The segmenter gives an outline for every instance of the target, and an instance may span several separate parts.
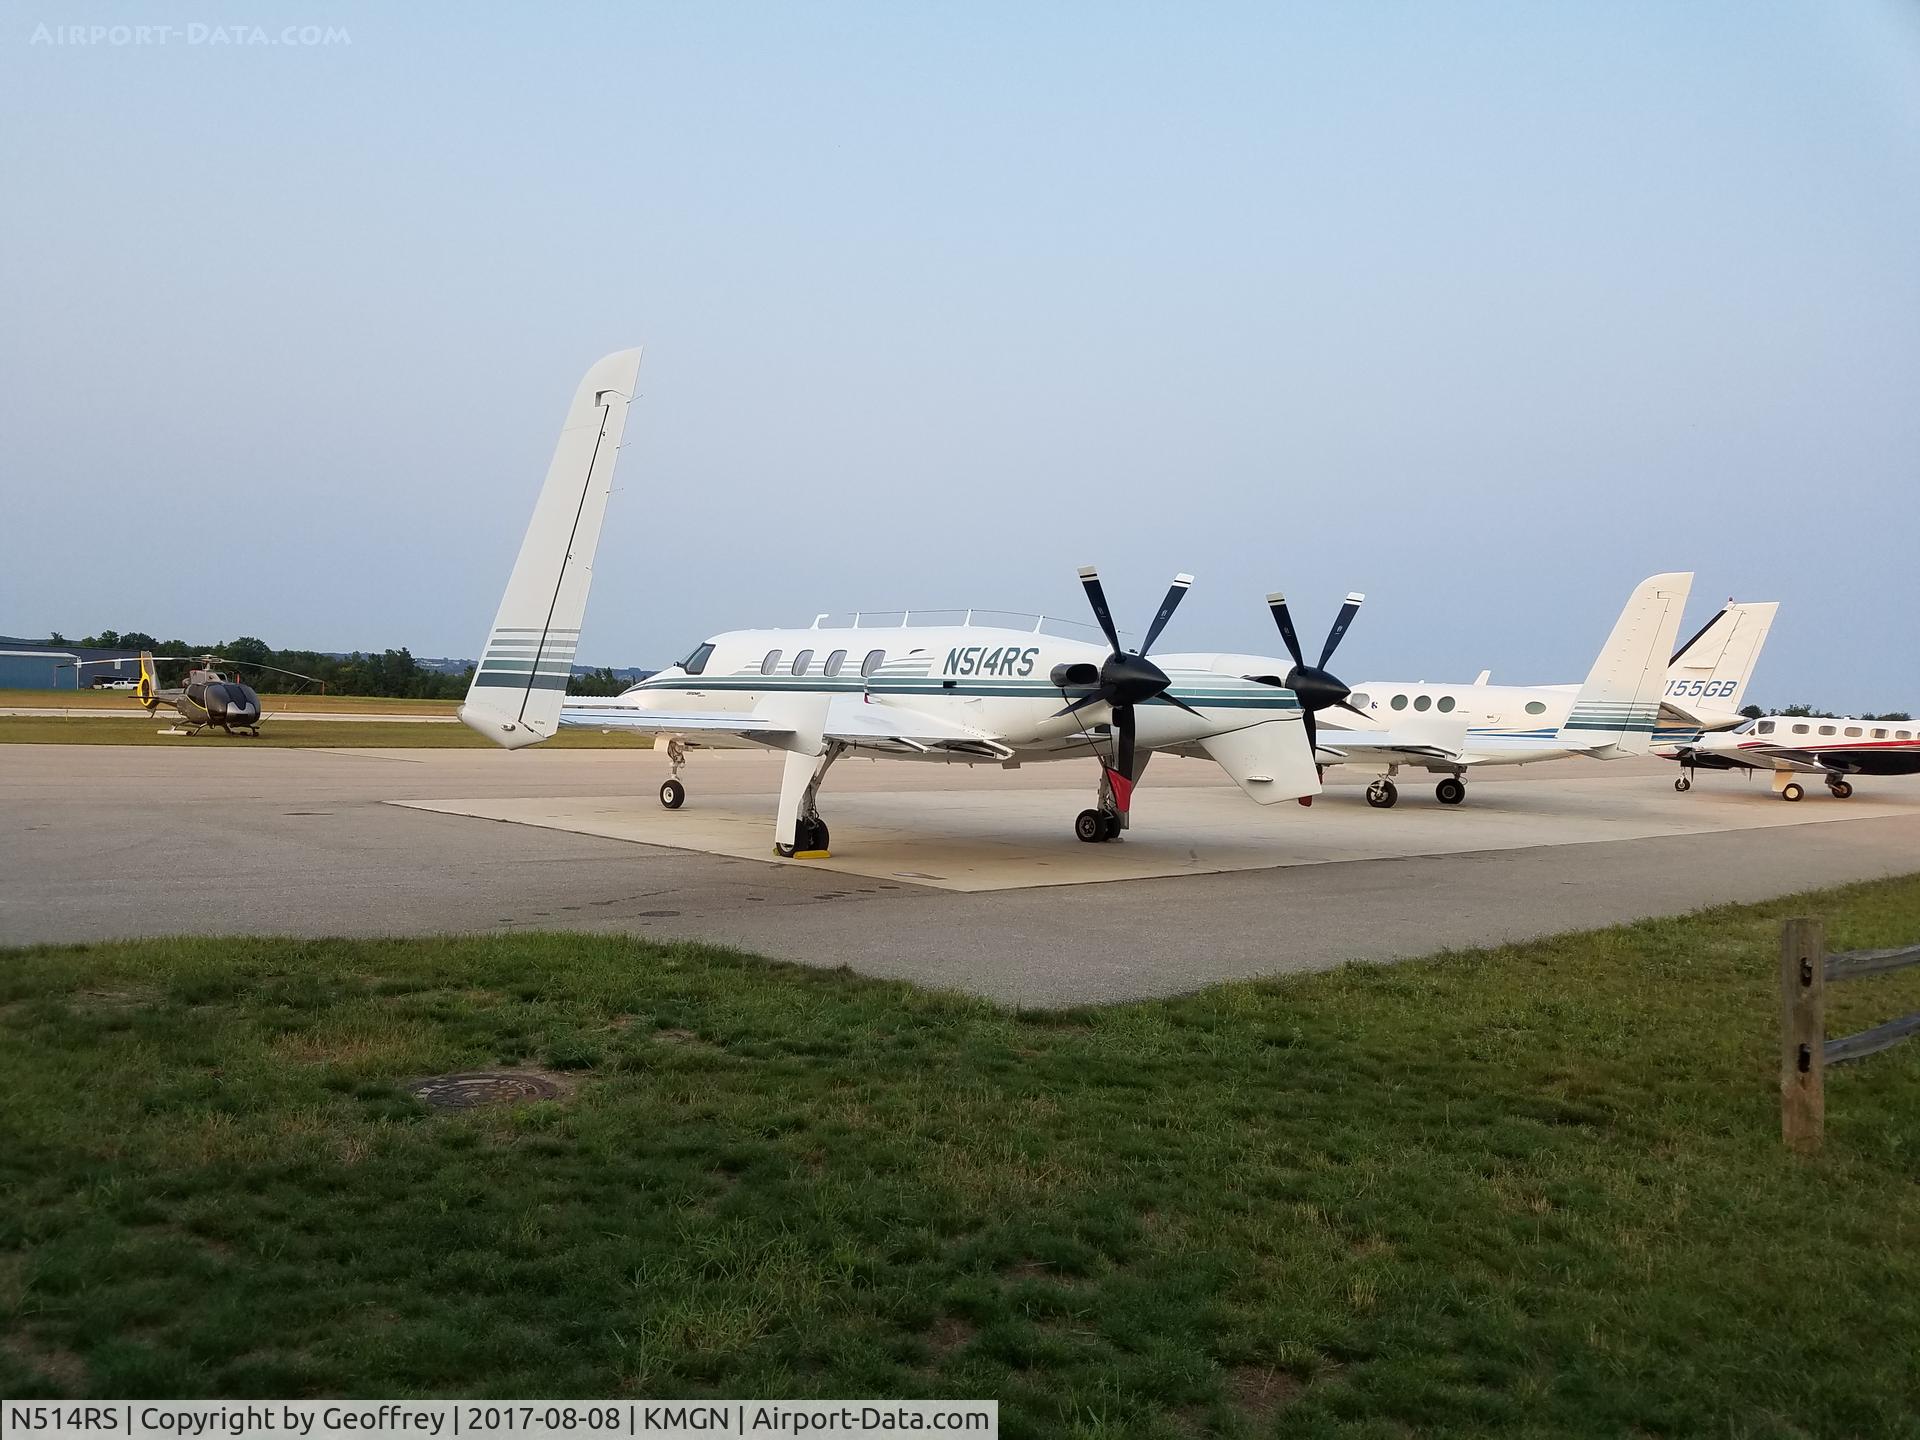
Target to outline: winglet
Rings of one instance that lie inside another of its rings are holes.
[[[504,748],[519,748],[551,737],[557,728],[590,588],[592,567],[628,410],[636,388],[641,351],[637,348],[607,355],[588,371],[574,394],[549,470],[459,718]]]

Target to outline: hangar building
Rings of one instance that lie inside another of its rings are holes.
[[[89,688],[103,678],[138,678],[138,650],[90,647],[0,635],[0,689],[68,690]],[[117,663],[92,665],[76,670],[76,662],[112,661]]]

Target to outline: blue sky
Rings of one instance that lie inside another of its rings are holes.
[[[1920,7],[1902,3],[1298,5],[688,4],[501,8],[300,4],[254,10],[270,40],[287,24],[339,28],[348,44],[48,43],[41,25],[209,25],[233,18],[151,0],[135,6],[0,7],[0,276],[0,632],[121,628],[331,648],[409,643],[420,654],[473,654],[490,619],[574,382],[595,356],[637,342],[648,350],[581,651],[590,661],[660,664],[709,631],[855,608],[983,605],[1083,615],[1073,567],[1099,562],[1122,616],[1141,626],[1175,569],[1200,578],[1164,647],[1276,649],[1262,596],[1284,587],[1315,636],[1349,588],[1370,596],[1338,667],[1351,676],[1577,680],[1634,580],[1669,567],[1699,572],[1689,627],[1727,595],[1784,602],[1754,698],[1862,708],[1919,707]]]

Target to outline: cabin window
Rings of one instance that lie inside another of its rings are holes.
[[[1810,727],[1803,723],[1796,723],[1792,728],[1792,733],[1796,735],[1807,735],[1810,731]]]
[[[845,661],[847,653],[843,648],[830,653],[825,662],[823,670],[824,675],[828,677],[835,677],[840,673]]]
[[[1818,733],[1822,736],[1834,736],[1836,733],[1836,727],[1831,725],[1824,725],[1819,728]]]
[[[1370,698],[1364,691],[1350,695],[1351,702],[1355,707],[1363,710],[1370,707]]]
[[[1911,734],[1908,730],[1902,729],[1896,732],[1896,737],[1898,740],[1905,741],[1912,738]]]
[[[1875,728],[1872,732],[1871,738],[1875,740],[1884,740],[1888,738],[1888,730],[1881,728]]]
[[[1536,716],[1544,714],[1547,708],[1546,704],[1537,700],[1527,702],[1524,708],[1527,714]]]
[[[1426,712],[1432,705],[1432,697],[1423,694],[1415,698],[1413,702],[1413,709],[1419,712]]]
[[[1453,696],[1442,696],[1437,703],[1436,708],[1441,713],[1451,712],[1455,707],[1456,702]]]
[[[1860,738],[1864,734],[1862,727],[1854,726],[1850,726],[1845,729],[1845,735],[1849,738]]]
[[[1763,720],[1756,723],[1755,727],[1755,733],[1764,735],[1773,733],[1775,727],[1773,721],[1769,720]]]
[[[863,677],[870,677],[876,673],[884,663],[886,658],[884,650],[876,649],[868,653],[861,664],[861,673]]]
[[[809,649],[799,652],[795,657],[790,668],[790,673],[795,677],[804,676],[811,662],[814,652]]]
[[[783,651],[777,649],[769,651],[761,663],[760,672],[763,676],[771,676],[777,668]]]
[[[688,675],[698,675],[703,674],[707,664],[714,651],[715,647],[712,642],[706,642],[695,648],[681,663],[681,667]]]
[[[1408,697],[1402,693],[1391,698],[1391,708],[1398,711],[1407,709]]]

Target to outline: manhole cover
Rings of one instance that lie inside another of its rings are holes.
[[[412,1082],[406,1088],[425,1103],[436,1108],[460,1109],[554,1098],[564,1093],[562,1084],[553,1078],[534,1073],[499,1071],[476,1071],[429,1077]]]

